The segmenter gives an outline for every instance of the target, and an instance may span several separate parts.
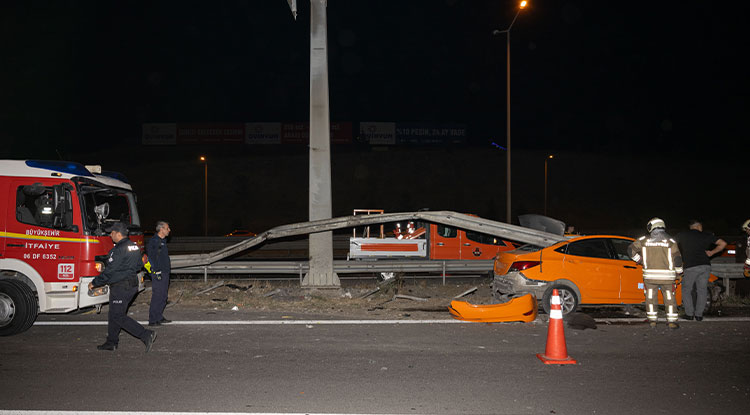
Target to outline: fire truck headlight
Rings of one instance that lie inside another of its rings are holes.
[[[96,261],[95,263],[95,267],[96,271],[100,273],[103,271],[104,265],[102,262]]]
[[[98,287],[92,290],[90,289],[88,290],[88,294],[90,297],[94,297],[98,296],[105,295],[108,293],[108,286],[101,286],[103,287]]]

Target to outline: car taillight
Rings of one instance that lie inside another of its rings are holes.
[[[518,261],[513,263],[510,267],[509,271],[520,271],[525,270],[532,267],[540,265],[540,261]]]

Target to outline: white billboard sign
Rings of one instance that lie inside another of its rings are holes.
[[[396,145],[396,124],[393,122],[360,122],[360,139],[373,145]]]

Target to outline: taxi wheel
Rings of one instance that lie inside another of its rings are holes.
[[[31,289],[24,283],[20,281],[7,279],[5,280],[0,280],[0,336],[7,336],[21,333],[31,327],[36,319],[38,308],[38,303],[35,295]]]
[[[567,285],[559,284],[546,289],[542,299],[542,305],[545,312],[549,315],[551,308],[550,304],[552,295],[554,289],[557,289],[559,294],[562,308],[562,314],[566,315],[576,310],[578,306],[578,299],[573,289]]]

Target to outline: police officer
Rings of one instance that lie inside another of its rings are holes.
[[[745,250],[746,258],[744,264],[744,277],[750,277],[750,218],[742,224],[741,229],[747,234],[747,238],[745,246]]]
[[[142,340],[146,347],[146,352],[150,351],[156,338],[156,333],[145,328],[135,320],[127,316],[127,310],[131,301],[138,291],[138,278],[137,274],[143,266],[139,247],[127,237],[129,233],[126,225],[120,221],[110,227],[110,236],[115,246],[109,251],[104,270],[89,285],[89,290],[106,285],[110,285],[110,304],[108,314],[108,335],[105,343],[96,347],[100,350],[116,351],[119,341],[119,331],[124,328],[130,334]]]
[[[658,298],[658,290],[661,289],[666,310],[668,326],[672,330],[680,327],[677,323],[678,315],[676,301],[674,297],[675,283],[678,276],[682,274],[682,259],[677,243],[666,233],[664,220],[658,218],[653,218],[647,224],[648,235],[635,240],[628,248],[629,255],[635,262],[642,265],[644,283],[646,295],[647,317],[652,328],[656,328],[657,322]]]
[[[171,230],[168,223],[164,221],[158,221],[156,225],[156,234],[147,242],[146,251],[151,268],[152,296],[149,311],[149,326],[156,326],[172,322],[166,318],[163,315],[167,300],[171,266],[166,240]]]

